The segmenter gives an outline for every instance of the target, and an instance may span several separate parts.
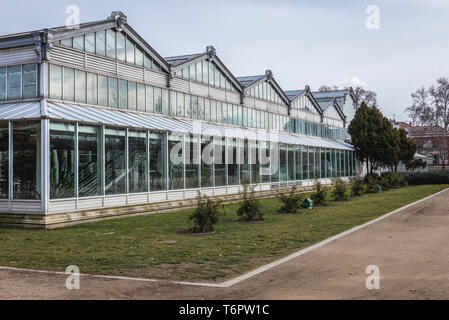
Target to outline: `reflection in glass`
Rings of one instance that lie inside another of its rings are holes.
[[[160,133],[150,133],[150,153],[149,151],[150,159],[150,191],[166,190],[166,138],[165,134]]]
[[[183,171],[184,164],[183,157],[183,137],[180,135],[175,135],[171,134],[168,138],[168,153],[169,157],[168,161],[169,177],[169,189],[171,190],[184,188]]]
[[[147,176],[148,178],[147,169],[147,142],[146,136],[147,136],[145,131],[137,131],[129,130],[128,141],[128,146],[129,158],[128,162],[129,168],[128,170],[129,174],[129,193],[145,192],[149,190],[147,190]]]
[[[105,195],[116,194],[121,194],[126,192],[126,175],[125,140],[125,130],[121,130],[109,128],[105,128]]]
[[[8,192],[8,185],[9,169],[8,171],[9,165],[9,161],[8,157],[9,153],[9,126],[7,122],[5,123],[0,123],[0,199],[6,199],[9,197]]]
[[[102,173],[101,162],[99,156],[102,154],[101,149],[101,131],[100,127],[88,126],[79,125],[78,142],[78,146],[79,154],[78,167],[79,195],[80,197],[101,195],[101,171]]]

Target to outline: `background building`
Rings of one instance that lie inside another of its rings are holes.
[[[356,173],[356,163],[352,146],[345,142],[347,119],[340,104],[320,105],[307,86],[304,90],[282,91],[270,70],[258,76],[235,77],[223,63],[211,45],[202,53],[184,56],[162,57],[130,27],[123,12],[114,12],[107,19],[83,24],[77,28],[61,27],[4,36],[0,38],[0,222],[33,226],[51,226],[97,218],[145,211],[145,204],[165,203],[169,206],[196,196],[198,191],[214,196],[237,194],[241,189],[240,182],[245,176],[261,192],[296,185],[312,185],[314,177],[328,184],[334,176],[349,177]]]

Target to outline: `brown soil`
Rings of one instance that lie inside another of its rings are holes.
[[[228,288],[214,288],[179,285],[166,282],[144,282],[81,277],[80,290],[66,290],[65,285],[66,275],[59,275],[17,271],[0,270],[0,299],[449,299],[449,190],[437,196],[398,213],[388,218],[260,274]],[[368,290],[365,286],[366,277],[365,270],[368,265],[377,265],[381,271],[380,290]],[[165,272],[160,269],[157,276],[162,276]]]

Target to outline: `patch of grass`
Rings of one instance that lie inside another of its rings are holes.
[[[428,185],[403,188],[352,199],[348,202],[340,202],[330,201],[326,207],[315,207],[311,210],[303,210],[297,215],[280,215],[276,213],[282,204],[275,198],[259,200],[265,221],[249,223],[236,221],[238,204],[228,205],[221,209],[220,218],[215,233],[205,234],[180,234],[175,231],[189,227],[189,217],[194,210],[185,210],[173,213],[165,213],[101,221],[54,230],[35,230],[0,228],[0,265],[62,271],[69,265],[77,265],[82,273],[113,274],[157,278],[188,280],[210,280],[234,276],[279,258],[405,205],[446,188],[448,185]]]

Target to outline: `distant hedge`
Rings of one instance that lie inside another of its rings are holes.
[[[404,174],[405,179],[409,185],[418,185],[441,184],[449,184],[449,172],[445,171],[430,171],[428,172],[420,172],[408,173]]]

